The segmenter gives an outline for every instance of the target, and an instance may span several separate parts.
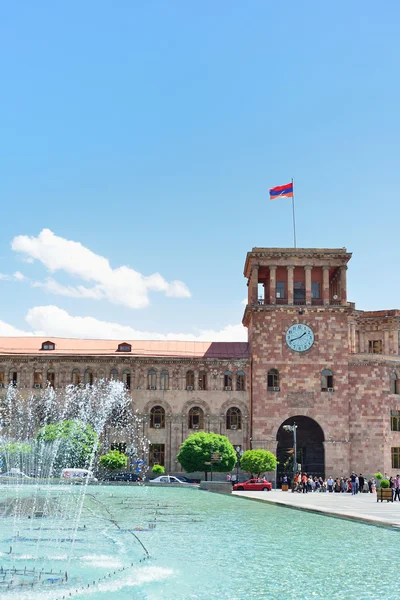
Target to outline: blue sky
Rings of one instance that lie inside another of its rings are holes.
[[[284,247],[292,245],[291,200],[268,201],[268,188],[295,180],[298,247],[345,247],[354,254],[348,270],[349,297],[361,310],[399,308],[398,192],[400,113],[399,106],[399,2],[337,2],[198,2],[172,1],[55,3],[40,1],[4,4],[0,8],[0,50],[2,58],[2,93],[0,97],[0,188],[3,226],[0,241],[2,307],[0,335],[27,332],[88,337],[123,337],[194,336],[218,339],[245,339],[240,329],[246,286],[242,271],[246,252],[254,246]],[[145,278],[159,272],[158,280]]]

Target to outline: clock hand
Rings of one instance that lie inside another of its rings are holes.
[[[299,336],[295,338],[290,339],[290,342],[294,341],[301,338],[302,337],[307,333],[305,332]]]

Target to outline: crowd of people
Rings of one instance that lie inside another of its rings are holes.
[[[349,477],[344,476],[333,478],[331,476],[327,479],[309,474],[300,472],[295,474],[293,481],[286,474],[282,478],[282,485],[287,485],[293,492],[308,493],[317,492],[340,493],[350,493],[354,495],[363,492],[373,493],[376,488],[376,483],[373,477],[367,480],[364,477],[361,473],[358,475],[353,471]],[[400,477],[394,478],[398,483],[398,497],[400,502]]]

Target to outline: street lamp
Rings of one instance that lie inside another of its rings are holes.
[[[236,483],[239,483],[239,472],[241,459],[244,453],[240,446],[236,446],[235,449],[236,454],[237,458],[237,472]]]
[[[289,431],[293,432],[293,444],[294,448],[293,467],[293,476],[295,476],[297,472],[297,440],[296,431],[298,426],[294,423],[292,424],[294,425],[284,425],[283,428],[285,431]]]

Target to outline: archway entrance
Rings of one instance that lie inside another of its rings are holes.
[[[311,418],[299,415],[291,417],[282,423],[277,432],[277,458],[278,462],[277,473],[277,481],[279,482],[282,476],[286,474],[292,479],[293,473],[294,449],[294,440],[293,431],[284,429],[284,426],[296,424],[297,450],[297,463],[301,465],[301,471],[314,476],[325,477],[324,436],[323,431],[319,424]]]

